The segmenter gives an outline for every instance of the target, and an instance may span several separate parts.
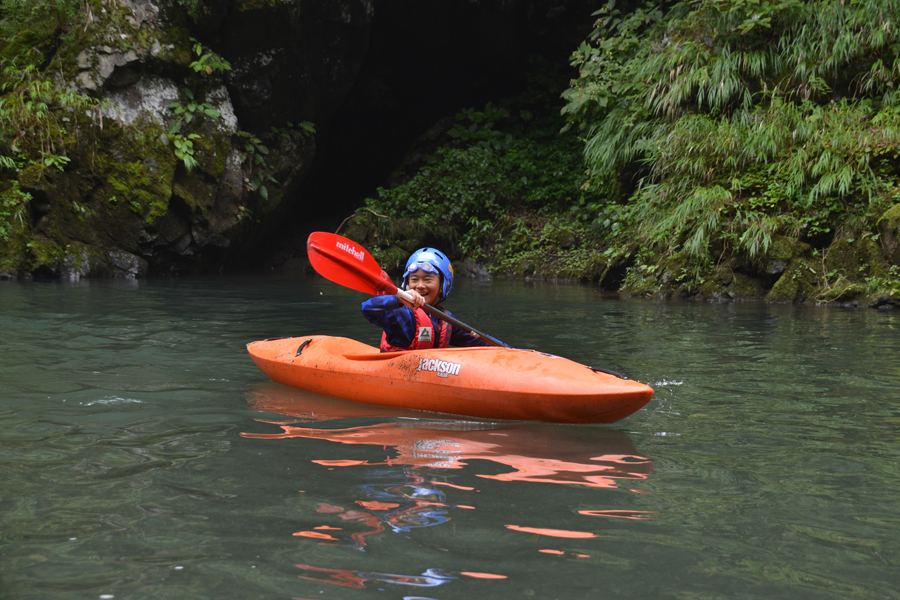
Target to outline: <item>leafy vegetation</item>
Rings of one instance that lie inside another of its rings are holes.
[[[764,263],[776,236],[789,236],[822,249],[843,236],[877,238],[876,220],[898,199],[900,124],[897,83],[900,79],[900,39],[895,34],[896,4],[886,0],[804,2],[799,0],[690,0],[673,4],[654,1],[628,15],[617,10],[613,1],[598,12],[595,32],[572,56],[580,74],[565,93],[567,123],[584,137],[590,186],[617,200],[612,220],[625,225],[608,233],[609,242],[623,254],[637,255],[638,265],[685,258],[697,274],[733,256],[748,265]]]
[[[27,168],[41,177],[45,169],[64,170],[69,163],[68,147],[77,141],[75,122],[82,115],[96,108],[96,101],[67,89],[55,82],[51,74],[57,65],[54,59],[55,46],[83,19],[83,2],[72,0],[1,0],[0,5],[0,134],[0,173],[4,182],[0,185],[0,241],[7,242],[14,231],[24,231],[29,224],[27,206],[32,196],[20,189],[18,178]]]
[[[30,164],[40,164],[47,167],[64,168],[69,161],[65,154],[65,140],[63,134],[70,119],[64,115],[66,110],[85,109],[94,105],[93,100],[70,91],[61,89],[43,77],[34,63],[23,63],[22,55],[3,61],[2,82],[0,86],[0,130],[3,134],[0,143],[0,168],[20,170]]]
[[[241,153],[241,158],[246,170],[246,182],[250,190],[259,193],[264,200],[269,201],[269,192],[268,185],[272,183],[278,185],[278,181],[271,173],[271,168],[266,159],[271,152],[262,139],[246,131],[239,131],[235,134],[243,140],[243,149]],[[263,136],[278,142],[284,142],[295,144],[308,137],[314,137],[316,128],[312,122],[304,121],[295,126],[292,122],[287,122],[285,128],[272,127],[270,132]]]
[[[23,230],[25,226],[25,213],[27,204],[31,199],[30,194],[22,191],[19,187],[18,181],[13,181],[6,190],[0,193],[0,240],[8,242],[15,226]]]
[[[76,0],[0,0],[0,114],[0,168],[19,170],[31,164],[41,164],[48,167],[64,168],[68,161],[65,148],[65,133],[71,120],[68,115],[94,106],[95,102],[91,99],[71,91],[53,81],[50,72],[54,66],[53,53],[54,47],[82,18],[83,3]]]
[[[483,110],[467,109],[457,114],[455,124],[446,131],[445,141],[416,173],[398,185],[378,189],[378,197],[366,199],[364,209],[358,213],[358,221],[371,231],[371,240],[376,252],[390,249],[394,252],[388,260],[400,260],[395,244],[404,239],[413,245],[424,243],[439,243],[457,253],[504,268],[541,248],[546,220],[552,216],[564,216],[570,227],[584,232],[586,224],[578,220],[585,206],[596,206],[600,199],[596,194],[582,189],[585,179],[581,156],[581,146],[576,136],[557,134],[562,123],[550,113],[537,118],[523,107],[513,117],[510,110],[489,104]]]
[[[879,220],[900,198],[900,40],[895,33],[895,3],[889,1],[719,0],[649,1],[640,9],[619,10],[613,0],[596,13],[595,31],[571,56],[578,74],[563,93],[561,136],[547,130],[552,120],[531,105],[514,102],[461,111],[443,143],[418,172],[367,201],[357,218],[368,241],[383,249],[383,259],[402,259],[397,246],[432,241],[487,264],[494,270],[529,274],[552,261],[551,274],[602,279],[613,269],[625,289],[636,294],[678,288],[683,295],[727,293],[762,296],[783,271],[787,274],[769,296],[786,301],[808,298],[830,300],[897,289],[896,273],[878,250]]]
[[[49,45],[58,40],[59,36],[69,30],[80,21],[84,7],[84,0],[0,0],[0,36],[8,40],[17,35],[22,35],[23,39],[17,40],[17,44]]]
[[[270,152],[267,146],[263,143],[261,139],[247,132],[242,131],[237,133],[244,141],[244,149],[242,153],[242,158],[248,166],[250,172],[249,181],[251,189],[260,193],[263,198],[267,200],[269,199],[267,183],[278,183],[276,179],[270,174],[265,173],[264,169],[266,165],[266,157]]]
[[[201,136],[195,132],[181,133],[191,125],[195,118],[203,116],[213,120],[221,119],[221,115],[210,102],[203,102],[198,99],[199,94],[208,92],[211,83],[206,80],[194,79],[191,86],[182,90],[188,102],[179,101],[170,104],[169,108],[176,116],[169,128],[168,135],[173,144],[176,157],[183,162],[185,169],[189,172],[199,165],[195,157],[194,142]],[[200,77],[211,76],[217,73],[223,73],[231,70],[231,64],[219,55],[204,46],[194,38],[191,38],[192,48],[197,57],[189,66]]]

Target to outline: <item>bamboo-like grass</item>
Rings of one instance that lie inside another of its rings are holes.
[[[900,73],[900,40],[896,33],[898,14],[896,3],[888,0],[751,2],[744,0],[689,0],[664,11],[660,2],[623,16],[611,3],[599,12],[596,32],[572,57],[581,74],[564,95],[569,122],[584,132],[586,161],[591,170],[592,184],[616,196],[627,226],[614,234],[630,241],[627,252],[642,246],[671,255],[686,253],[696,258],[737,253],[757,260],[765,256],[776,234],[799,236],[854,226],[874,235],[877,218],[897,198],[900,113],[896,102]],[[634,188],[621,187],[622,173],[633,173]]]

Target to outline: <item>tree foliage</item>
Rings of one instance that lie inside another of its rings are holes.
[[[826,244],[840,227],[875,233],[874,221],[898,196],[900,41],[896,34],[897,4],[889,0],[689,0],[677,3],[653,2],[626,15],[611,1],[598,12],[595,31],[571,57],[580,74],[565,93],[563,113],[583,137],[591,185],[617,199],[616,219],[629,224],[612,235],[669,254],[684,253],[696,257],[720,257],[735,252],[755,259],[765,254],[775,233],[803,238],[815,245]]]
[[[7,38],[15,34],[23,34],[28,33],[34,41],[45,42],[51,42],[61,33],[68,30],[77,20],[84,4],[84,0],[0,0],[0,36]]]
[[[559,214],[590,205],[600,201],[593,192],[582,189],[585,178],[578,139],[573,135],[558,135],[560,123],[553,113],[537,117],[525,108],[512,115],[508,110],[488,104],[483,110],[465,109],[457,115],[455,124],[447,133],[447,142],[438,147],[419,170],[405,181],[389,188],[379,188],[377,198],[368,198],[360,217],[382,229],[378,241],[389,245],[395,238],[405,236],[403,229],[421,232],[430,243],[441,242],[445,248],[490,261],[484,249],[503,236],[504,229],[496,224],[516,221],[511,228],[520,225],[517,213]]]

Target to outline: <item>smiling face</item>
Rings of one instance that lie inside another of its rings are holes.
[[[424,297],[427,304],[434,305],[438,298],[441,286],[439,274],[426,272],[421,269],[408,275],[407,289],[414,290]]]

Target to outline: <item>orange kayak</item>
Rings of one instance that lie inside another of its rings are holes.
[[[324,395],[366,404],[492,419],[570,423],[612,423],[632,414],[649,402],[654,392],[650,386],[603,372],[561,357],[534,351],[499,347],[451,348],[382,353],[378,348],[346,338],[315,335],[253,342],[247,345],[252,359],[265,375],[280,384]]]

